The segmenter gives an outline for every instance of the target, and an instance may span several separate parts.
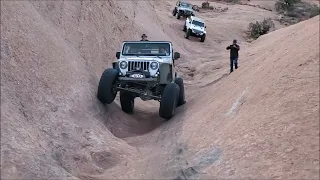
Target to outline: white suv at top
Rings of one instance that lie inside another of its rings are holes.
[[[206,26],[204,20],[198,17],[192,16],[191,16],[187,18],[184,25],[183,31],[185,31],[185,38],[187,39],[190,37],[188,36],[200,37],[200,41],[203,42],[205,41],[206,36],[206,32],[205,30]]]

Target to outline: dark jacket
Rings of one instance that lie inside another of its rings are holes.
[[[240,50],[240,46],[236,44],[235,45],[231,45],[226,48],[228,50],[230,50],[230,58],[237,58],[239,56],[238,51]]]

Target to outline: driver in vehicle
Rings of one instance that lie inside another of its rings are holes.
[[[150,41],[147,39],[147,35],[146,34],[142,34],[141,38],[143,38],[139,41]]]
[[[168,55],[168,50],[165,49],[167,48],[161,47],[160,46],[159,53],[163,54],[161,53],[163,53],[167,55]]]
[[[133,54],[139,53],[138,49],[136,48],[131,48],[130,53],[135,53]]]
[[[130,47],[131,46],[125,46],[125,50],[124,48],[125,53],[129,53],[129,50],[131,52],[132,51]]]

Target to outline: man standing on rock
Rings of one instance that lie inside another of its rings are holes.
[[[146,34],[142,34],[141,39],[142,37],[141,41],[150,41],[147,39],[147,35]]]
[[[240,50],[240,46],[237,44],[237,40],[235,40],[237,39],[233,40],[233,44],[227,47],[227,48],[225,49],[230,50],[230,73],[233,72],[233,64],[235,65],[235,69],[239,68],[238,67],[238,51]]]

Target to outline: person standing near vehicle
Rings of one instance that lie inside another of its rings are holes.
[[[146,34],[142,34],[141,39],[142,37],[141,41],[150,41],[147,39],[147,35]]]
[[[238,58],[239,56],[238,51],[240,50],[240,46],[237,44],[237,40],[235,39],[234,38],[233,42],[234,43],[226,48],[228,50],[230,50],[230,73],[233,72],[233,64],[235,65],[235,69],[239,68],[238,67]]]

